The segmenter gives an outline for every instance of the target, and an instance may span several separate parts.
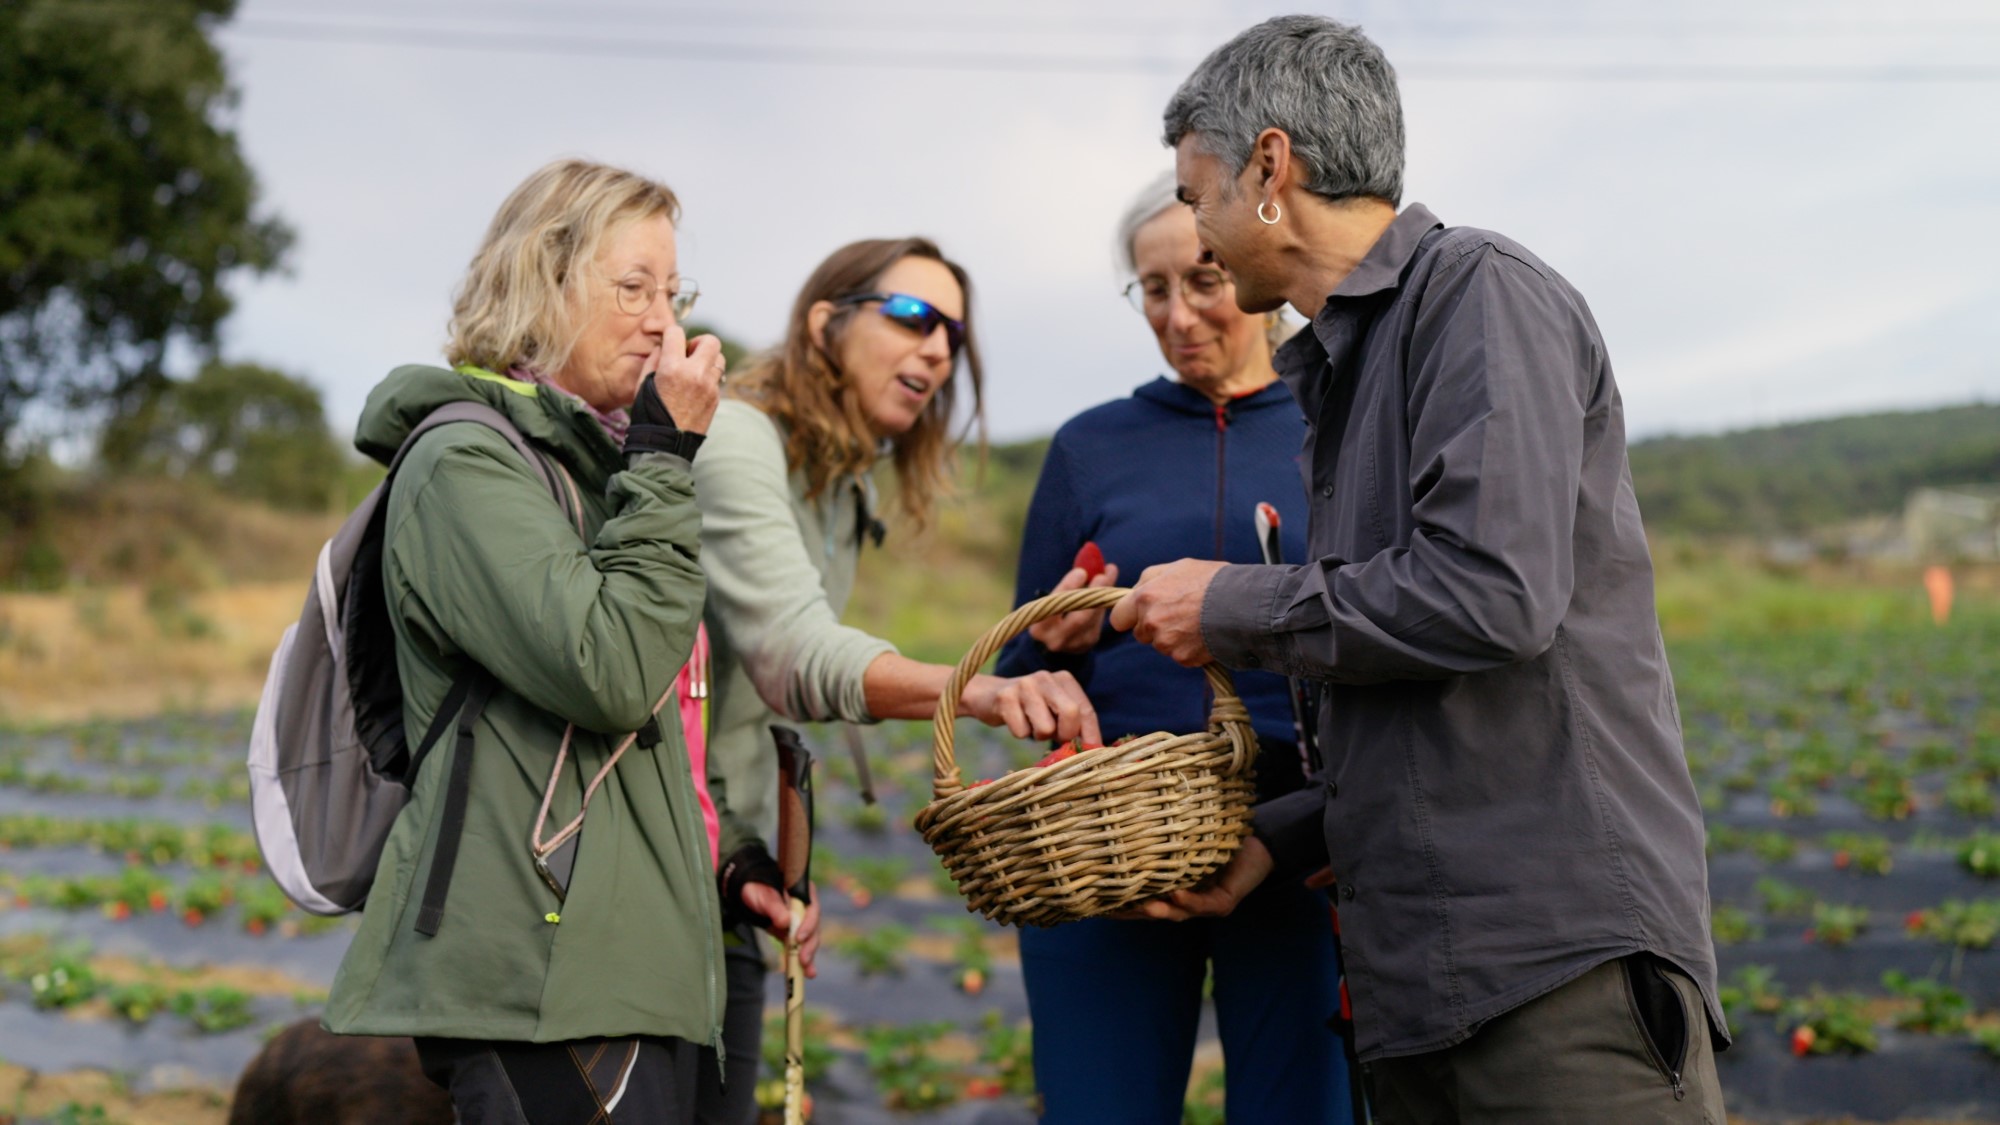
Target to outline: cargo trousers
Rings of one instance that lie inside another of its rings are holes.
[[[1464,1042],[1443,1050],[1377,1061],[1364,1067],[1376,1125],[1588,1125],[1727,1125],[1704,1006],[1695,983],[1669,963],[1643,952],[1605,963],[1546,994],[1490,1020]]]

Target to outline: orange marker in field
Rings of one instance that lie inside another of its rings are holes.
[[[1940,626],[1946,624],[1951,611],[1954,589],[1951,573],[1945,566],[1931,566],[1926,569],[1923,576],[1924,585],[1929,598],[1932,615],[1935,623]]]

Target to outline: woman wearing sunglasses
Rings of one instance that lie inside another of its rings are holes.
[[[777,879],[765,843],[775,832],[776,761],[769,726],[783,720],[929,719],[952,669],[902,657],[888,641],[840,624],[864,541],[883,537],[872,473],[881,461],[894,464],[900,515],[920,526],[948,485],[959,440],[951,431],[963,365],[975,424],[982,412],[982,367],[971,324],[969,276],[926,238],[859,241],[837,250],[816,269],[796,298],[782,343],[730,382],[694,472],[703,521],[701,562],[709,580],[706,618],[715,644],[709,777],[725,816],[721,846],[725,887]],[[1013,678],[976,676],[959,699],[961,713],[1027,738],[1099,739],[1095,715],[1070,675],[1038,669]],[[751,926],[731,930],[726,1087],[704,1099],[706,1121],[736,1125],[755,1116],[751,1094],[758,1062],[764,969]]]
[[[1287,558],[1303,559],[1306,500],[1296,460],[1306,434],[1298,406],[1271,366],[1278,321],[1240,311],[1228,276],[1203,260],[1190,209],[1177,203],[1171,173],[1141,192],[1119,226],[1120,263],[1135,275],[1125,294],[1151,329],[1174,378],[1160,377],[1068,421],[1054,436],[1030,508],[1018,572],[1017,601],[1086,584],[1072,560],[1085,542],[1096,542],[1108,563],[1099,586],[1185,556],[1261,563],[1253,516],[1259,502],[1278,508]],[[1181,1120],[1206,978],[1210,977],[1227,1074],[1226,1117],[1231,1122],[1351,1122],[1343,1044],[1328,1023],[1339,1014],[1338,971],[1327,897],[1295,884],[1262,886],[1226,918],[1183,923],[1106,918],[1020,932],[1022,962],[1034,1025],[1034,1064],[1047,1125],[1173,1125]],[[1002,650],[1001,673],[1068,670],[1087,686],[1107,732],[1204,730],[1207,704],[1202,675],[1103,625],[1103,611],[1074,613],[1037,624]],[[1298,789],[1305,781],[1285,680],[1267,672],[1235,672],[1234,679],[1261,741],[1255,777],[1260,801]]]

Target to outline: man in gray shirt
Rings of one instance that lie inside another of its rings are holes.
[[[1728,1042],[1717,997],[1700,811],[1682,750],[1678,715],[1654,607],[1651,564],[1627,465],[1622,408],[1602,338],[1581,295],[1529,251],[1497,233],[1445,226],[1419,203],[1400,211],[1404,129],[1393,69],[1359,30],[1317,17],[1291,15],[1261,23],[1214,52],[1181,87],[1164,114],[1182,193],[1207,251],[1232,273],[1239,305],[1253,313],[1290,305],[1312,321],[1275,359],[1306,415],[1311,562],[1301,566],[1245,566],[1186,560],[1149,569],[1110,620],[1179,661],[1276,670],[1318,685],[1323,785],[1258,809],[1256,834],[1212,885],[1145,906],[1154,918],[1224,913],[1256,883],[1329,865],[1335,877],[1357,1041],[1379,1121],[1723,1121],[1712,1046]]]

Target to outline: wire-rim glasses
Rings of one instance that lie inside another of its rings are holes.
[[[1204,310],[1217,306],[1229,292],[1232,284],[1226,272],[1212,267],[1199,267],[1182,274],[1171,282],[1161,275],[1149,275],[1132,281],[1123,290],[1126,299],[1135,310],[1150,317],[1164,312],[1167,308],[1173,292],[1178,290],[1182,301],[1189,309]]]
[[[692,310],[700,294],[699,283],[688,277],[680,277],[668,283],[655,283],[651,275],[642,271],[635,271],[611,282],[619,310],[628,316],[640,316],[647,312],[660,295],[665,294],[676,321],[683,320]]]

